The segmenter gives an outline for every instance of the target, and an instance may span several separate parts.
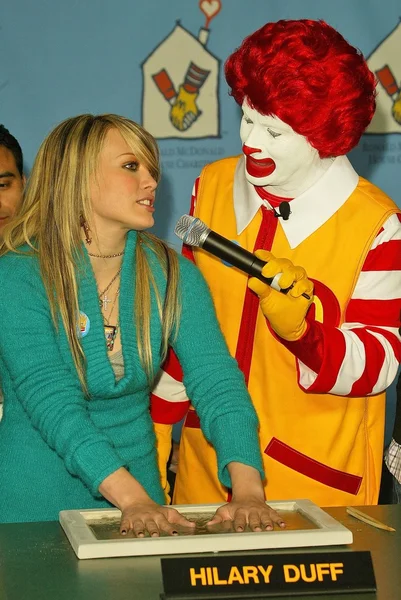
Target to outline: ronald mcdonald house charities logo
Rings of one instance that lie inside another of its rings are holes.
[[[158,139],[178,138],[183,139],[195,139],[213,137],[220,137],[219,100],[218,88],[220,61],[206,48],[210,33],[209,24],[220,11],[222,6],[221,0],[200,0],[199,6],[206,18],[205,25],[201,28],[197,37],[185,29],[178,21],[173,30],[151,53],[142,63],[143,83],[142,114],[142,124]]]
[[[365,132],[367,134],[388,134],[401,133],[401,20],[398,24],[390,33],[376,48],[367,59],[368,64],[370,68],[376,75],[378,82],[377,109],[371,123]]]

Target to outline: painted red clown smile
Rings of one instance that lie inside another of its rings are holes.
[[[261,150],[256,149],[243,145],[243,152],[246,158],[246,170],[249,175],[253,177],[260,178],[268,176],[272,174],[276,168],[276,165],[273,159],[269,158],[261,159],[256,159],[250,155]]]

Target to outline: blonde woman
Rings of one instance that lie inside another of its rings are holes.
[[[204,433],[217,450],[219,479],[233,490],[232,502],[220,508],[212,521],[233,520],[235,528],[241,532],[248,522],[253,530],[271,529],[274,522],[282,524],[281,518],[265,504],[256,420],[240,371],[229,355],[216,321],[208,289],[196,268],[155,237],[143,232],[154,224],[155,192],[159,178],[158,150],[154,139],[136,123],[115,115],[83,115],[64,121],[51,132],[38,152],[20,215],[4,230],[5,243],[0,252],[0,277],[2,284],[2,309],[0,313],[0,372],[5,394],[4,417],[0,425],[0,520],[4,522],[58,519],[58,510],[115,506],[122,510],[121,534],[133,530],[136,535],[159,535],[161,530],[174,535],[178,524],[192,526],[176,510],[162,506],[164,495],[157,466],[154,429],[149,414],[149,392],[170,342],[183,364],[186,386],[200,416]]]

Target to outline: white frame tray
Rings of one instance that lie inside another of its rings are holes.
[[[293,500],[289,501],[274,501],[267,503],[274,509],[289,511],[297,511],[316,525],[315,529],[284,530],[286,529],[263,532],[223,533],[215,534],[175,536],[144,538],[97,539],[89,526],[89,521],[104,518],[116,518],[122,513],[117,509],[91,510],[68,510],[59,512],[59,521],[76,554],[79,559],[172,554],[273,549],[351,544],[353,540],[352,532],[309,500]],[[204,505],[182,505],[174,507],[184,514],[189,513],[215,512],[219,505],[206,504]]]

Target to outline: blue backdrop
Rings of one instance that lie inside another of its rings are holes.
[[[228,94],[222,67],[225,59],[241,42],[243,38],[266,22],[283,18],[302,18],[325,19],[368,57],[372,69],[378,72],[378,111],[374,122],[350,157],[358,172],[378,185],[401,206],[401,125],[391,116],[391,106],[400,94],[401,68],[401,8],[398,0],[336,0],[330,3],[319,0],[256,0],[245,2],[238,0],[118,0],[111,2],[104,0],[14,0],[0,6],[0,119],[19,140],[23,148],[28,173],[39,145],[47,133],[64,118],[81,113],[115,112],[141,122],[158,138],[162,155],[163,176],[157,199],[155,232],[179,248],[173,232],[175,222],[188,208],[192,185],[203,164],[240,151],[238,108]],[[191,62],[207,74],[196,100],[197,117],[184,132],[172,124],[172,109]],[[392,421],[393,389],[390,395],[388,434]]]

